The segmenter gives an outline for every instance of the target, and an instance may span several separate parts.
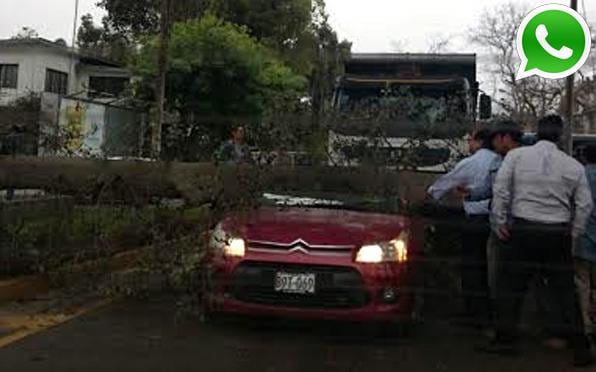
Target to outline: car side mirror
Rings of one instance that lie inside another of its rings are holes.
[[[491,118],[492,116],[492,98],[486,94],[482,94],[480,97],[480,103],[479,118],[482,120],[486,120]]]

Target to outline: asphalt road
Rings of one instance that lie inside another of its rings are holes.
[[[176,321],[173,299],[163,299],[147,302],[123,302],[114,304],[0,349],[0,372],[53,371],[101,372],[110,371],[252,371],[259,372],[376,371],[523,371],[558,372],[571,370],[569,353],[562,351],[550,351],[529,342],[522,357],[514,359],[505,359],[479,354],[473,351],[475,345],[482,339],[480,335],[439,322],[424,325],[414,337],[406,339],[383,336],[367,327],[336,323],[250,321],[246,320],[229,322],[218,325],[202,325],[195,317]]]

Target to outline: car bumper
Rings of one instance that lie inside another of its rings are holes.
[[[267,316],[302,319],[330,319],[361,322],[376,321],[399,321],[411,318],[414,312],[415,298],[412,290],[414,281],[411,268],[402,264],[361,265],[348,262],[335,264],[328,262],[303,262],[297,265],[295,261],[280,262],[239,260],[215,263],[209,277],[210,284],[205,294],[206,306],[211,312],[255,316]],[[328,285],[313,297],[306,295],[292,295],[288,297],[275,293],[273,289],[274,284],[270,272],[277,270],[289,270],[295,267],[299,271],[316,272],[319,278],[324,278]],[[259,273],[259,292],[249,293],[256,290],[248,284],[251,278],[238,276],[248,265],[255,274]],[[347,290],[337,290],[331,281],[329,272],[335,275],[334,279]],[[395,295],[391,299],[385,295],[390,291]],[[260,274],[258,267],[265,268]],[[238,287],[238,281],[243,284]],[[346,288],[345,283],[351,283]]]
[[[216,301],[219,305],[210,307],[211,311],[218,313],[249,316],[280,317],[294,319],[323,320],[334,320],[360,322],[398,322],[412,319],[411,306],[389,305],[370,305],[356,309],[310,309],[271,305],[266,305],[249,303],[232,299],[219,299],[212,297],[211,300]]]

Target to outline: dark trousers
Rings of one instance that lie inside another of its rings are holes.
[[[488,216],[468,216],[463,232],[462,243],[462,272],[461,272],[465,311],[472,320],[482,323],[490,322],[490,299],[488,277],[487,250],[487,244],[490,233]]]
[[[574,271],[572,255],[572,239],[568,225],[551,225],[539,224],[517,219],[514,223],[511,233],[511,244],[505,247],[500,253],[499,276],[497,294],[496,318],[497,322],[497,338],[504,342],[516,342],[518,338],[518,327],[522,305],[530,281],[537,276],[545,280],[547,293],[553,310],[557,316],[551,318],[554,323],[549,325],[549,329],[568,339],[574,348],[584,348],[590,346],[583,332],[583,321],[580,315],[577,295],[574,279]]]

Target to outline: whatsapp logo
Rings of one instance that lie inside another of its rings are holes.
[[[591,36],[589,28],[585,20],[574,10],[566,6],[555,4],[550,4],[536,8],[526,16],[518,30],[517,37],[517,48],[522,62],[516,79],[523,79],[534,75],[550,79],[559,79],[567,77],[576,72],[584,65],[588,58],[591,46]]]

